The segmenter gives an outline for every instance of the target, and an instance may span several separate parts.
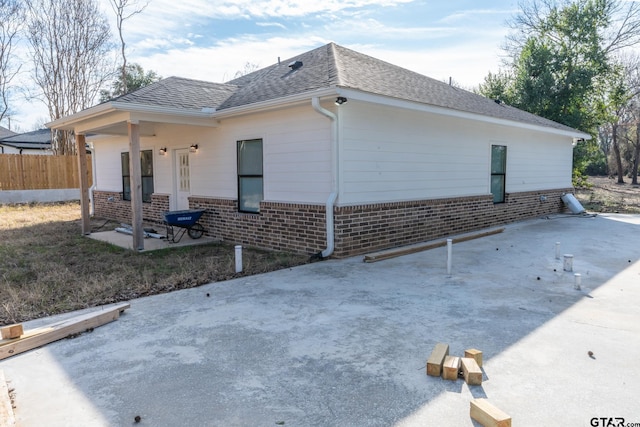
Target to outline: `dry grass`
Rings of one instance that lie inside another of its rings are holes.
[[[640,186],[631,185],[629,177],[625,179],[626,184],[617,184],[616,179],[607,177],[588,177],[589,186],[582,188],[576,188],[576,197],[587,211],[594,212],[627,213],[640,213]]]
[[[227,244],[211,244],[140,253],[115,247],[109,244],[82,237],[80,231],[80,211],[78,203],[0,206],[0,325],[4,325],[108,303],[198,286],[202,284],[286,268],[306,263],[309,257],[290,254],[247,249],[243,252],[244,270],[242,274],[235,274],[234,247]],[[92,220],[92,230],[105,225],[105,220]],[[107,224],[105,228],[112,228],[118,224]]]

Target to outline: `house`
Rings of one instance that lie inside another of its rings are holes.
[[[563,193],[572,192],[572,152],[575,141],[590,135],[343,47],[331,43],[222,84],[171,77],[121,97],[49,123],[48,127],[75,131],[79,143],[91,140],[96,160],[93,192],[95,215],[133,223],[135,248],[143,249],[142,220],[162,222],[164,210],[205,209],[202,221],[209,235],[245,245],[319,255],[341,257],[419,242],[561,211]]]
[[[12,133],[6,136],[0,136],[0,153],[5,154],[52,154],[51,145],[51,130],[47,128],[19,134]]]

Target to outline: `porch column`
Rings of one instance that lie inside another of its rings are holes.
[[[133,246],[134,250],[144,250],[144,244],[143,216],[141,167],[140,152],[139,125],[137,121],[128,121],[129,149],[129,162],[131,186],[131,200],[132,220]]]
[[[87,235],[91,234],[90,217],[88,174],[86,147],[85,135],[80,133],[75,135],[77,150],[78,167],[80,191],[81,222],[82,234]]]

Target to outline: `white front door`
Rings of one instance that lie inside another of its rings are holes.
[[[175,169],[175,175],[174,179],[175,187],[175,200],[176,205],[173,210],[182,210],[189,209],[190,183],[189,151],[189,149],[180,149],[174,151]]]

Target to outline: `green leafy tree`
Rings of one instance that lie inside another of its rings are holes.
[[[521,4],[521,11],[511,22],[513,32],[508,39],[505,48],[510,57],[505,65],[507,70],[496,75],[489,75],[479,89],[480,94],[502,99],[514,106],[594,135],[598,134],[598,126],[606,121],[615,105],[616,92],[607,85],[615,80],[616,72],[614,55],[622,49],[635,45],[640,41],[640,3],[620,0],[532,0]],[[592,161],[603,162],[601,156],[596,156],[593,143],[581,143],[574,152],[574,167],[583,173]]]
[[[124,81],[121,74],[114,80],[111,86],[111,90],[101,90],[100,102],[104,102],[134,91],[160,80],[162,78],[156,72],[152,70],[145,72],[142,66],[136,63],[127,65]]]

